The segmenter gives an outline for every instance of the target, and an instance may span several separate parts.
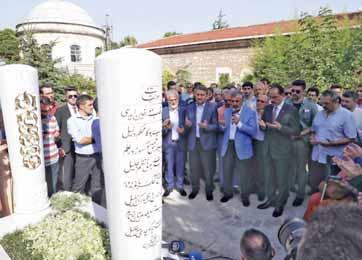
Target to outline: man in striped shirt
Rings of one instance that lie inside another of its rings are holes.
[[[58,162],[59,158],[59,154],[57,146],[55,142],[59,135],[59,128],[55,116],[50,113],[51,108],[52,104],[51,100],[47,97],[41,97],[40,102],[41,109],[42,127],[43,136],[44,156],[45,168],[48,191],[49,196],[56,192],[56,188],[57,180],[59,172],[59,164]]]

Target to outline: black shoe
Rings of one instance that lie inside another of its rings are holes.
[[[243,195],[242,194],[241,199],[243,206],[247,207],[250,206],[249,196]]]
[[[282,215],[283,213],[284,207],[282,206],[280,207],[276,207],[273,212],[272,215],[272,216],[276,218]]]
[[[166,189],[163,195],[163,197],[165,197],[169,196],[172,190],[168,189]]]
[[[208,201],[212,201],[213,200],[213,196],[212,192],[208,192],[210,193],[206,193],[206,198]]]
[[[185,197],[183,196],[187,196],[187,195],[186,191],[182,188],[183,189],[177,189],[178,193],[182,196]]]
[[[225,203],[234,197],[232,196],[234,195],[224,195],[220,200],[221,203]]]
[[[190,200],[194,199],[198,194],[199,191],[192,191],[190,195],[188,197]]]
[[[258,201],[264,201],[265,197],[265,194],[263,193],[258,193],[257,197],[258,199]]]
[[[304,200],[305,199],[296,197],[292,204],[292,206],[297,207],[303,204]]]
[[[272,202],[271,200],[267,200],[267,201],[263,203],[258,205],[257,208],[260,209],[266,209],[272,206]]]

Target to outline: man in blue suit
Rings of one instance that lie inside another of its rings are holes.
[[[174,188],[183,196],[187,195],[183,187],[184,181],[185,152],[186,148],[186,142],[184,137],[185,131],[184,127],[185,109],[179,106],[179,93],[175,90],[168,90],[166,93],[166,98],[169,106],[163,108],[162,114],[163,128],[162,126],[163,142],[163,150],[165,155],[166,165],[166,173],[165,175],[166,189],[163,196],[165,197],[169,195]],[[176,174],[176,181],[174,177]]]
[[[249,206],[250,204],[249,198],[251,177],[251,159],[253,155],[252,138],[257,133],[256,112],[247,106],[246,105],[242,106],[242,94],[235,92],[231,94],[232,108],[225,109],[224,114],[224,121],[220,125],[220,129],[224,132],[221,152],[223,163],[224,182],[223,189],[224,195],[220,200],[223,204],[233,197],[232,183],[234,174],[240,174],[240,181],[241,199],[244,206]]]
[[[213,200],[213,188],[214,190],[213,178],[215,171],[215,166],[217,142],[216,136],[217,130],[217,124],[216,107],[213,103],[207,102],[207,88],[201,84],[195,84],[195,103],[190,104],[187,108],[185,120],[185,128],[188,135],[187,142],[189,153],[192,188],[193,189],[188,199],[194,199],[198,194],[200,187],[200,178],[202,175],[205,179],[206,193],[206,197],[208,201]]]

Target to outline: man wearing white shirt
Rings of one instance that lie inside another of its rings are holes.
[[[251,168],[251,159],[253,155],[252,142],[252,137],[257,133],[257,127],[256,112],[247,106],[242,106],[242,95],[236,92],[231,94],[232,108],[225,109],[224,114],[225,119],[219,126],[221,131],[224,133],[221,151],[223,170],[224,175],[223,190],[224,195],[220,201],[224,203],[230,200],[233,196],[232,182],[234,175],[240,175],[240,186],[241,200],[244,206],[250,206],[249,196],[251,190],[250,189],[250,184],[252,175]]]
[[[166,171],[165,175],[166,189],[163,196],[166,197],[175,189],[179,192],[181,196],[187,196],[186,192],[183,187],[184,183],[184,177],[185,155],[186,146],[184,138],[184,119],[185,113],[183,108],[179,106],[179,94],[174,90],[168,90],[166,95],[168,106],[163,108],[162,115],[163,125],[162,132],[163,140],[162,144],[166,162]]]

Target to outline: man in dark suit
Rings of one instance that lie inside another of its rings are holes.
[[[61,190],[71,191],[73,182],[74,174],[74,157],[75,159],[74,151],[74,147],[72,139],[68,132],[67,121],[71,116],[77,113],[76,101],[78,94],[76,88],[72,86],[66,88],[65,92],[67,103],[61,107],[57,110],[55,115],[59,126],[60,132],[60,145],[59,143],[61,160],[60,161],[60,168],[59,181]]]
[[[192,191],[188,199],[194,199],[198,194],[200,187],[200,177],[204,175],[206,188],[206,197],[208,201],[213,200],[213,191],[214,187],[213,178],[215,171],[215,166],[217,142],[216,135],[217,129],[216,105],[206,101],[207,99],[207,88],[201,84],[195,84],[195,98],[196,102],[189,105],[187,108],[185,120],[185,128],[188,135],[187,142],[189,154],[192,187]]]
[[[267,154],[265,163],[266,165],[266,182],[268,187],[267,192],[268,200],[257,207],[260,209],[265,209],[275,204],[275,209],[273,213],[273,217],[278,217],[282,215],[286,203],[289,195],[289,185],[290,165],[292,148],[291,135],[297,135],[299,131],[299,120],[298,111],[291,105],[285,103],[283,87],[277,84],[272,84],[269,93],[271,104],[266,106],[264,114],[261,121],[259,124],[266,134],[266,148]],[[275,185],[271,185],[273,180],[275,181]]]
[[[163,195],[165,197],[169,195],[174,188],[183,196],[187,195],[184,189],[184,171],[185,161],[186,141],[184,136],[185,132],[184,125],[185,113],[185,109],[179,106],[179,93],[175,90],[168,90],[166,93],[166,98],[169,106],[163,108],[162,115],[162,120],[163,124],[162,133],[163,138],[162,147],[165,154],[166,166],[165,180],[166,184],[166,189]],[[176,180],[174,179],[176,174]]]

